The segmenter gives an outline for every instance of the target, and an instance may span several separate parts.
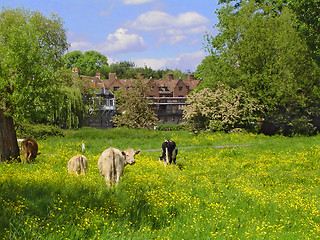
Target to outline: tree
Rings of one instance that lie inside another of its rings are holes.
[[[306,41],[310,51],[312,52],[312,56],[320,65],[320,23],[319,19],[320,11],[320,5],[318,0],[268,0],[270,1],[255,0],[254,2],[258,5],[268,4],[272,8],[273,12],[278,12],[278,13],[287,8],[289,8],[293,11],[295,20],[294,25],[300,34]],[[239,0],[219,0],[219,4],[227,3],[228,4],[234,3],[233,8],[235,12],[239,11],[244,4],[249,1]]]
[[[281,125],[281,130],[289,135],[293,133],[294,129],[302,129],[301,126],[291,127],[295,125],[305,124],[308,129],[310,124],[320,113],[317,107],[319,103],[319,90],[320,85],[319,72],[319,67],[312,57],[305,39],[301,37],[294,25],[294,13],[287,7],[283,7],[281,12],[274,11],[273,5],[269,2],[258,4],[254,1],[242,2],[236,12],[232,5],[227,4],[218,11],[219,22],[216,26],[220,29],[218,35],[214,37],[210,35],[206,35],[207,50],[211,55],[204,60],[197,70],[197,75],[205,79],[200,87],[208,87],[215,89],[221,82],[232,88],[242,87],[255,99],[259,100],[259,105],[265,106],[265,112],[260,114],[261,119],[271,120]]]
[[[56,74],[63,64],[62,57],[68,46],[66,34],[62,21],[57,15],[52,15],[48,18],[36,11],[25,10],[21,8],[13,9],[7,9],[3,8],[0,14],[0,122],[0,161],[5,161],[19,158],[19,153],[14,126],[14,119],[29,117],[32,118],[44,118],[52,116],[56,110],[55,106],[59,99],[61,80]]]
[[[72,69],[78,67],[79,67],[78,63],[82,57],[83,55],[81,51],[71,51],[73,52],[69,52],[64,55],[65,64],[67,68]]]
[[[108,67],[107,58],[107,57],[96,51],[87,51],[83,55],[81,51],[74,51],[68,53],[64,56],[66,67],[71,68],[79,68],[79,72],[83,75],[90,76],[95,76],[97,72],[101,72]]]
[[[122,92],[118,91],[117,94],[117,104],[120,114],[113,117],[113,122],[120,126],[126,126],[132,128],[149,128],[155,126],[158,120],[155,114],[148,104],[149,102],[147,99],[147,94],[150,90],[147,84],[147,82],[142,79],[135,79],[134,86],[126,89]]]
[[[233,89],[227,86],[221,85],[214,91],[208,88],[204,88],[198,91],[193,92],[189,97],[187,101],[188,105],[184,107],[183,115],[190,125],[193,131],[205,130],[218,131],[224,131],[228,132],[234,129],[250,129],[254,128],[254,123],[259,121],[255,113],[256,111],[260,111],[264,108],[259,105],[257,100],[252,98],[241,88]]]
[[[116,75],[119,79],[123,79],[127,78],[126,74],[128,70],[134,69],[135,65],[134,62],[126,61],[122,61],[114,63],[113,63],[109,65],[108,72],[105,74],[108,75],[110,73],[115,73]]]

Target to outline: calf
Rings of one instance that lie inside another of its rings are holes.
[[[98,167],[100,172],[105,179],[108,187],[115,183],[117,184],[119,181],[121,176],[123,175],[124,167],[129,164],[129,165],[133,165],[135,162],[135,155],[139,155],[140,151],[134,151],[134,150],[130,148],[125,151],[121,151],[117,149],[111,148],[109,148],[102,153],[98,160]]]
[[[162,143],[162,156],[159,157],[159,161],[164,160],[164,163],[170,163],[171,165],[172,161],[175,165],[176,163],[176,156],[178,152],[175,141],[167,140]]]
[[[87,174],[86,173],[88,166],[88,162],[86,157],[80,154],[78,154],[70,159],[68,163],[68,171],[69,173],[78,175],[79,173],[83,174]]]
[[[38,146],[35,140],[27,138],[28,139],[24,139],[21,143],[21,152],[24,157],[24,163],[30,163],[41,153],[38,153]]]

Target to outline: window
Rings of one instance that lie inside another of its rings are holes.
[[[169,91],[168,87],[164,86],[166,87],[159,87],[159,91]]]
[[[120,89],[118,88],[120,87],[117,86],[113,87],[113,89],[114,91],[118,91]]]
[[[113,106],[114,104],[113,105],[113,100],[110,99],[106,101],[106,105],[109,106]]]
[[[183,91],[183,87],[181,86],[179,86],[179,91]]]

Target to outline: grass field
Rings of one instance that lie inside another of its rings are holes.
[[[0,239],[202,239],[320,239],[320,136],[287,138],[279,136],[269,137],[259,135],[239,133],[228,134],[218,133],[205,133],[194,135],[184,132],[168,132],[121,129],[100,130],[85,128],[78,131],[67,131],[65,138],[50,138],[38,142],[41,154],[30,166],[19,163],[0,164]],[[128,147],[144,150],[136,158],[136,164],[125,168],[124,175],[117,187],[108,189],[97,167],[97,161],[102,151],[110,146],[124,150]],[[86,176],[75,176],[67,174],[67,163],[70,158],[80,152],[82,141],[86,146],[84,154],[88,159],[90,167]],[[160,151],[145,151],[160,148],[164,139],[173,139],[180,148],[177,158],[177,166],[159,164]],[[217,147],[215,146],[246,145],[242,147]]]

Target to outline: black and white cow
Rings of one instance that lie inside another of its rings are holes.
[[[171,165],[172,161],[175,165],[176,163],[176,156],[178,152],[175,141],[167,140],[162,143],[162,156],[159,157],[159,161],[163,160],[165,164],[166,163],[170,163]]]

